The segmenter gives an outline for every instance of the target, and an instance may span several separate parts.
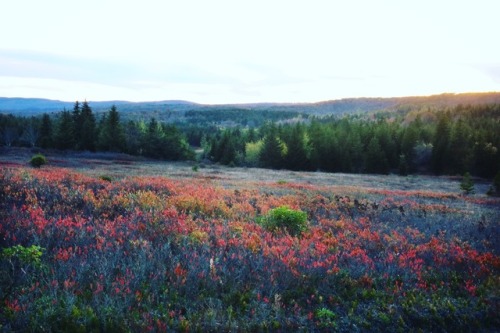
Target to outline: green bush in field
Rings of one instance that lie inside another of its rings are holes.
[[[102,181],[112,182],[112,180],[113,180],[111,176],[106,175],[103,175],[99,176],[99,179],[104,180]]]
[[[33,245],[29,247],[25,247],[21,245],[15,245],[15,246],[4,248],[0,254],[0,258],[8,260],[12,267],[13,266],[12,261],[17,259],[21,263],[27,265],[32,265],[38,267],[41,263],[41,258],[44,249],[39,246]]]
[[[463,177],[463,179],[460,185],[461,190],[467,195],[469,194],[473,194],[475,192],[474,188],[474,184],[472,180],[471,176],[469,172],[466,172]]]
[[[36,154],[31,158],[30,163],[33,167],[38,168],[47,163],[46,157],[41,154]]]
[[[296,210],[292,209],[287,206],[282,206],[269,210],[268,214],[262,219],[262,223],[265,228],[271,231],[284,231],[288,232],[291,236],[298,236],[303,232],[307,230],[307,214],[300,210]]]

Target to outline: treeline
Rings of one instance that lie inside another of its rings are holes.
[[[185,117],[184,121],[190,124],[195,125],[222,124],[235,124],[246,127],[256,127],[261,126],[265,123],[271,121],[271,122],[284,121],[300,117],[306,117],[308,116],[295,111],[282,111],[260,110],[252,110],[236,108],[222,108],[218,109],[206,108],[207,109],[190,110],[185,112],[184,117]]]
[[[125,123],[121,122],[120,115],[115,106],[112,106],[108,112],[103,113],[100,117],[96,117],[91,108],[86,101],[80,104],[77,100],[72,111],[65,110],[52,117],[45,113],[42,117],[26,118],[0,114],[0,139],[5,146],[20,146],[39,147],[48,149],[120,152],[161,159],[176,160],[193,159],[194,154],[185,137],[175,126],[158,123],[153,117],[148,123],[141,121],[129,121]]]
[[[87,103],[76,102],[72,111],[63,111],[52,117],[46,114],[41,117],[28,118],[9,115],[0,115],[0,139],[5,146],[18,145],[66,150],[111,151],[162,159],[177,160],[195,159],[192,146],[203,147],[203,160],[227,165],[297,170],[318,170],[330,172],[387,174],[396,173],[403,175],[415,173],[462,174],[469,172],[474,175],[491,178],[500,171],[500,105],[460,106],[438,111],[427,109],[404,114],[394,113],[382,113],[363,115],[321,117],[287,123],[270,121],[258,127],[222,127],[211,124],[168,124],[159,122],[152,118],[149,122],[139,121],[122,122],[115,106],[97,118]]]
[[[484,106],[460,106],[446,110],[436,111],[428,111],[409,117],[375,117],[371,119],[359,116],[321,118],[313,119],[309,124],[279,125],[269,123],[257,129],[226,129],[203,137],[202,142],[206,158],[215,162],[231,165],[260,166],[266,168],[300,170],[318,170],[333,172],[386,174],[392,172],[404,175],[411,173],[462,174],[467,172],[484,177],[493,177],[500,169],[500,105],[488,105]]]

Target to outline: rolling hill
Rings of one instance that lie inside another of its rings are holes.
[[[261,103],[205,105],[187,101],[175,100],[140,102],[118,101],[120,100],[95,102],[89,100],[89,104],[95,112],[107,111],[113,104],[117,106],[120,112],[128,118],[143,117],[149,114],[168,112],[181,116],[187,111],[248,110],[285,111],[313,115],[346,114],[380,111],[392,111],[407,112],[413,110],[425,108],[436,108],[451,107],[461,104],[468,105],[500,103],[500,92],[486,92],[482,93],[443,94],[428,96],[419,96],[384,98],[349,98],[311,103]],[[0,113],[27,116],[58,112],[66,109],[70,111],[73,107],[74,102],[34,98],[12,98],[0,97]]]

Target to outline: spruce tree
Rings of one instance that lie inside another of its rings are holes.
[[[259,161],[261,166],[267,168],[280,169],[283,165],[283,158],[282,154],[283,150],[282,144],[278,136],[276,125],[272,124],[267,135],[265,136],[262,149],[259,156]]]
[[[113,105],[107,114],[104,116],[100,131],[99,140],[99,149],[109,151],[121,152],[124,151],[125,145],[125,137],[122,126],[120,122],[120,117],[115,105]]]
[[[292,170],[307,170],[309,166],[309,162],[305,139],[305,135],[302,129],[298,123],[297,125],[293,127],[290,134],[285,142],[287,146],[287,153],[285,157],[285,168]]]
[[[450,132],[449,151],[447,160],[448,168],[448,172],[455,174],[463,174],[466,170],[470,170],[472,166],[471,163],[473,157],[472,134],[470,128],[463,119],[459,119],[452,127]]]
[[[80,146],[80,140],[82,128],[81,106],[79,102],[80,101],[76,101],[73,108],[72,115],[71,113],[72,118],[71,129],[72,137],[71,141],[73,146],[70,148],[76,149],[80,149],[79,144]]]
[[[75,144],[74,142],[73,121],[72,114],[68,111],[63,111],[60,115],[56,133],[55,136],[55,146],[59,149],[67,150],[68,149],[73,149]]]
[[[84,101],[81,108],[81,111],[80,120],[81,118],[80,136],[77,138],[78,142],[77,148],[81,150],[95,151],[96,135],[96,121],[91,109],[87,102],[88,101]]]
[[[431,166],[434,173],[438,174],[442,174],[446,170],[447,164],[447,159],[449,155],[449,149],[450,127],[450,117],[446,114],[441,114],[434,134],[432,155],[431,160]]]
[[[365,164],[366,172],[371,173],[381,174],[385,174],[389,172],[389,167],[387,159],[384,152],[381,147],[377,138],[373,137],[370,142],[367,148],[366,155]]]
[[[147,129],[142,141],[142,146],[144,155],[150,157],[156,158],[160,158],[163,156],[162,151],[162,136],[163,134],[160,126],[155,118],[153,116],[147,126]]]
[[[475,190],[474,189],[474,184],[472,180],[471,176],[469,172],[466,172],[464,175],[462,180],[460,184],[460,187],[464,194],[468,195],[469,194],[473,194]]]
[[[52,135],[53,137],[52,128],[52,122],[49,115],[45,113],[44,113],[42,117],[41,123],[40,126],[40,137],[39,141],[40,143],[40,147],[45,148],[49,148],[53,146],[53,140]]]

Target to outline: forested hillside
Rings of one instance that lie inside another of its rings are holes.
[[[309,115],[305,112],[258,110],[249,111],[243,108],[204,109],[184,111],[184,117],[187,121],[165,119],[165,113],[145,113],[141,120],[124,119],[123,112],[114,105],[104,112],[95,113],[87,102],[76,102],[71,111],[66,110],[56,113],[30,117],[0,114],[0,142],[5,146],[23,146],[47,149],[121,152],[159,159],[176,160],[195,159],[194,148],[202,147],[203,151],[198,158],[205,163],[213,162],[228,165],[298,170],[320,170],[330,172],[365,173],[398,173],[403,175],[415,173],[450,174],[463,174],[467,172],[483,177],[493,177],[500,169],[500,103],[487,104],[446,106],[446,97],[442,96],[439,100],[444,106],[421,104],[416,103],[376,112],[347,114]],[[463,95],[462,99],[467,100],[477,95]]]
[[[236,104],[220,104],[208,105],[179,100],[173,100],[142,102],[114,101],[89,102],[97,114],[108,111],[113,104],[120,109],[122,119],[131,120],[140,120],[149,119],[154,116],[158,120],[172,122],[192,122],[191,112],[199,112],[218,113],[220,117],[210,117],[212,121],[221,122],[228,120],[227,115],[234,119],[234,114],[227,111],[236,111],[237,113],[255,111],[272,113],[277,112],[285,112],[308,115],[338,115],[384,111],[404,113],[411,111],[423,109],[430,109],[434,110],[461,105],[500,104],[500,92],[494,92],[481,93],[444,94],[428,96],[419,96],[384,98],[349,98],[311,103],[258,103]],[[22,116],[40,115],[44,113],[56,113],[66,109],[71,110],[74,102],[68,102],[44,99],[26,98],[10,98],[0,97],[0,114],[10,114]]]
[[[98,151],[126,152],[130,154],[169,160],[191,159],[195,156],[184,136],[175,126],[159,122],[153,118],[148,121],[134,121],[122,122],[117,108],[113,106],[106,112],[96,116],[87,102],[80,103],[76,101],[72,111],[63,111],[51,116],[45,113],[40,117],[18,117],[11,115],[0,115],[0,131],[2,142],[5,146],[19,146],[38,147],[48,149]]]
[[[202,142],[208,159],[225,164],[258,166],[278,169],[282,168],[294,170],[319,170],[333,172],[366,173],[377,173],[382,174],[393,172],[405,175],[410,173],[459,174],[469,171],[484,177],[492,177],[500,168],[498,148],[500,144],[500,104],[479,106],[460,106],[437,111],[421,111],[399,116],[392,114],[379,114],[373,117],[353,116],[312,118],[310,122],[279,125],[268,123],[257,129],[226,129],[207,135]]]

